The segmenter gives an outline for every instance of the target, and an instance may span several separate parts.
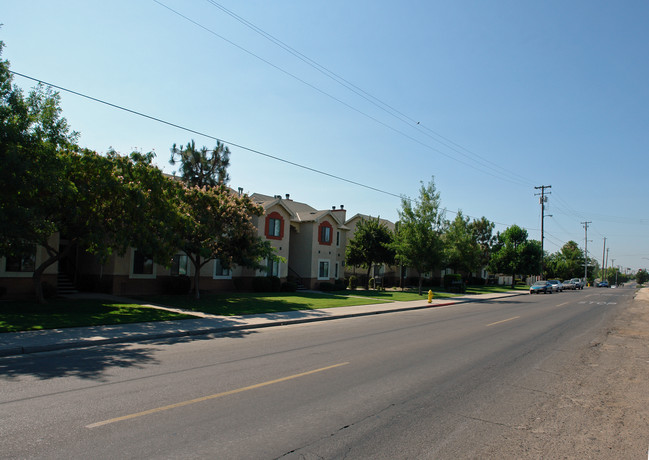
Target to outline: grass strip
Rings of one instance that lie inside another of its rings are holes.
[[[87,326],[110,325],[143,322],[175,320],[193,318],[193,316],[132,304],[119,303],[103,300],[86,299],[82,300],[72,300],[56,299],[43,305],[33,302],[6,301],[0,303],[0,332],[12,332]]]

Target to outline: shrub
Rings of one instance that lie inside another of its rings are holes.
[[[335,290],[345,290],[346,285],[345,280],[341,279],[338,279],[334,281]]]
[[[49,299],[54,298],[57,294],[57,288],[49,283],[43,281],[42,286],[43,295],[45,299]]]
[[[356,289],[358,281],[358,279],[355,275],[351,275],[348,280],[348,287],[351,291],[352,290]]]
[[[189,293],[191,285],[191,279],[185,275],[177,276],[170,277],[165,285],[165,290],[167,294],[176,295],[184,295]]]
[[[271,280],[267,277],[255,277],[252,281],[252,290],[255,292],[270,292],[271,288]]]
[[[318,286],[319,290],[323,291],[324,292],[330,292],[335,290],[335,286],[333,283],[327,282],[320,282]]]
[[[280,292],[281,288],[281,280],[276,276],[271,276],[270,278],[269,276],[270,284],[270,288],[271,292]]]
[[[288,282],[283,283],[280,288],[281,292],[296,292],[298,287],[297,283],[290,281],[286,281]]]

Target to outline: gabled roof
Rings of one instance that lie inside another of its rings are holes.
[[[346,221],[345,224],[346,225],[350,224],[353,221],[362,219],[365,220],[369,220],[371,219],[376,221],[377,217],[375,217],[358,213]],[[379,222],[382,224],[386,225],[389,230],[394,231],[395,227],[395,223],[392,222],[386,219],[381,219],[383,218],[378,217]]]
[[[273,206],[279,205],[285,209],[289,215],[292,220],[296,218],[295,212],[287,204],[288,200],[284,200],[279,196],[274,197],[255,193],[256,194],[251,195],[250,197],[252,201],[262,206],[266,210]]]
[[[260,204],[266,209],[276,204],[280,204],[288,210],[292,221],[301,223],[312,222],[318,222],[328,215],[332,217],[338,224],[340,229],[347,229],[336,212],[329,210],[318,210],[307,204],[289,199],[283,199],[280,195],[272,196],[255,193],[250,196],[252,200]]]

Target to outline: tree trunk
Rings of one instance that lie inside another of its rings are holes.
[[[50,245],[45,246],[50,257],[39,266],[35,270],[32,278],[33,280],[36,299],[39,304],[45,304],[46,302],[44,295],[42,283],[42,275],[47,268],[68,254],[69,254],[73,246],[76,245],[76,241],[72,241],[63,252],[58,252],[49,246]]]
[[[372,267],[370,263],[368,270],[367,271],[366,286],[366,290],[369,290],[370,286],[370,277],[371,269]]]
[[[197,301],[200,297],[199,283],[201,266],[200,261],[200,254],[197,254],[196,257],[194,265],[194,297]]]
[[[418,281],[418,291],[420,296],[422,295],[422,291],[423,279],[420,273]]]

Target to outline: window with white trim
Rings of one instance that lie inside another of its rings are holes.
[[[280,261],[269,258],[268,260],[267,258],[267,275],[270,276],[280,277]]]
[[[135,278],[152,279],[156,277],[155,270],[155,265],[152,257],[146,254],[142,251],[138,249],[132,249],[131,254],[130,277]]]
[[[5,266],[5,271],[11,273],[27,273],[34,272],[35,268],[36,252],[36,247],[34,246],[33,250],[24,252],[18,255],[10,255],[6,257]]]
[[[232,272],[231,268],[225,268],[219,259],[214,259],[214,266],[213,279],[228,279],[232,277]]]
[[[170,275],[173,276],[189,275],[189,257],[185,254],[177,254],[172,258],[172,263],[170,269]]]
[[[330,262],[327,260],[320,260],[318,264],[318,280],[328,280],[329,278],[329,268]]]

